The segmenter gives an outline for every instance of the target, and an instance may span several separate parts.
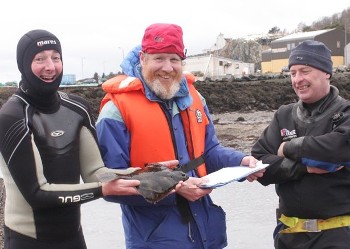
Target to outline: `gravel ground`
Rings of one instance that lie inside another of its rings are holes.
[[[220,114],[212,114],[213,121],[215,124],[216,129],[216,133],[219,139],[222,144],[244,152],[250,155],[250,149],[273,118],[274,111],[256,111],[254,112],[235,112]]]

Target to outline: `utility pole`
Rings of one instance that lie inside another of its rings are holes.
[[[84,58],[81,58],[81,62],[82,72],[82,80],[84,77]]]
[[[347,23],[348,9],[347,9],[345,14],[344,21],[344,34],[345,38],[344,51],[344,65],[348,66],[346,65],[348,65],[347,56],[347,48],[346,50],[347,42]]]

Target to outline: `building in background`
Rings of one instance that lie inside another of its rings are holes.
[[[223,57],[218,56],[212,53],[207,54],[203,54],[199,55],[188,56],[185,61],[184,70],[192,73],[196,76],[198,80],[210,80],[212,81],[225,79],[229,79],[233,77],[238,78],[249,75],[254,73],[254,63],[247,63]]]
[[[72,85],[76,83],[76,75],[74,74],[67,74],[63,75],[61,83],[61,85]]]
[[[243,76],[247,76],[254,73],[255,67],[254,63],[247,63],[240,61],[235,60],[225,57],[219,56],[219,51],[224,48],[227,43],[233,39],[224,38],[224,35],[221,33],[217,36],[215,44],[209,49],[205,49],[202,54],[193,55],[187,56],[185,61],[184,70],[193,73],[197,78],[197,80],[211,80],[211,81],[227,79],[231,79],[232,77],[239,78]]]
[[[313,40],[322,42],[332,51],[332,55],[333,67],[336,68],[343,65],[350,65],[349,56],[350,46],[348,42],[350,41],[350,35],[345,33],[345,31],[337,29],[325,29],[327,30],[322,30],[307,32],[301,32],[288,35],[272,41],[270,45],[270,49],[266,50],[262,52],[262,60],[261,65],[262,73],[279,73],[286,69],[288,64],[288,60],[291,50],[292,49],[301,43],[306,40]]]

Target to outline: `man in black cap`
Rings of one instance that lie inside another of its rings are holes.
[[[279,197],[278,223],[274,233],[275,248],[282,249],[302,248],[307,249],[323,249],[327,248],[338,249],[350,248],[350,152],[350,103],[338,95],[338,89],[330,84],[332,73],[331,51],[321,42],[307,40],[300,44],[292,50],[289,59],[289,65],[292,87],[299,98],[299,102],[281,106],[276,112],[272,121],[252,148],[252,155],[266,163],[270,164],[265,173],[258,181],[263,185],[276,184],[276,191]]]
[[[54,34],[44,30],[32,30],[24,35],[20,40],[17,47],[17,59],[18,67],[22,75],[18,90],[2,107],[0,111],[0,165],[6,189],[5,216],[5,249],[86,249],[80,221],[80,204],[109,195],[133,195],[138,193],[135,187],[141,183],[136,180],[117,180],[107,183],[100,183],[97,179],[95,174],[113,170],[105,168],[101,158],[96,138],[94,123],[88,103],[80,97],[58,91],[63,73],[61,43]],[[80,183],[80,176],[85,183]]]

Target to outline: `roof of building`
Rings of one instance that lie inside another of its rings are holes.
[[[306,32],[300,32],[291,34],[280,38],[273,41],[272,42],[272,43],[288,41],[289,40],[307,39],[310,39],[321,34],[326,33],[335,29],[324,29],[326,30],[321,30]]]
[[[220,56],[216,55],[212,53],[213,54],[209,53],[202,53],[204,54],[191,55],[186,57],[186,61],[188,61],[192,59],[205,58],[207,57],[220,59],[222,60],[235,62],[239,63],[243,63],[250,64],[252,63],[245,62],[238,60],[234,60],[236,59]]]

